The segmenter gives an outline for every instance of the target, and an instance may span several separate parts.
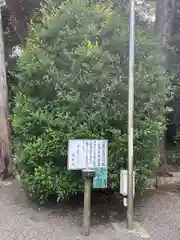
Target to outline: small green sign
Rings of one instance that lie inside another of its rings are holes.
[[[108,172],[106,167],[99,167],[101,168],[96,168],[95,171],[95,177],[93,179],[93,188],[107,188],[107,174],[108,176],[107,172]]]

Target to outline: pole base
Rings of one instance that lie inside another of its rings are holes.
[[[82,232],[81,230],[81,235],[86,236],[86,237],[90,235],[90,229],[83,227]]]

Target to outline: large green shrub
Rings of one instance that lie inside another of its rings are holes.
[[[82,181],[79,172],[67,172],[67,145],[68,139],[85,138],[107,138],[109,142],[109,187],[114,189],[119,186],[119,172],[121,168],[127,167],[127,120],[128,98],[128,49],[129,45],[128,18],[120,9],[112,10],[110,5],[88,5],[82,1],[73,1],[55,9],[51,3],[47,5],[41,10],[42,20],[31,23],[28,40],[18,64],[17,74],[19,83],[16,89],[16,93],[13,123],[15,133],[14,140],[15,156],[25,189],[32,196],[42,201],[51,196],[56,196],[59,200],[67,198],[83,189]],[[142,187],[146,179],[157,164],[159,157],[159,137],[162,131],[165,100],[169,82],[165,75],[163,64],[163,56],[160,51],[160,47],[152,39],[152,34],[141,27],[136,27],[135,98],[135,163],[137,174],[137,187]]]

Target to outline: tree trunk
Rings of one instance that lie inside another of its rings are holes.
[[[177,0],[157,0],[156,5],[156,21],[155,25],[156,29],[156,32],[160,34],[162,41],[162,42],[166,48],[168,43],[173,33],[173,25],[175,14],[176,4]]]
[[[165,130],[161,138],[160,139],[160,163],[164,165],[167,165],[168,161],[168,159],[166,149],[166,132]]]
[[[168,45],[173,33],[173,27],[174,19],[175,15],[176,3],[177,0],[157,0],[156,5],[156,16],[155,29],[157,34],[160,35],[163,47],[167,50],[169,45]],[[164,131],[163,135],[160,140],[160,160],[162,164],[167,164],[168,160],[166,150],[166,131]],[[166,63],[168,66],[168,54],[166,50]]]
[[[11,157],[9,132],[8,121],[8,90],[7,85],[6,70],[4,54],[4,46],[3,35],[2,24],[2,20],[1,7],[0,10],[0,166],[1,164],[0,170],[3,174],[2,178],[6,178],[8,174],[8,169],[10,165],[10,157]]]
[[[12,25],[13,25],[16,32],[21,42],[23,43],[26,32],[26,24],[27,26],[26,14],[23,7],[22,6],[22,0],[6,0],[6,4],[11,16],[12,21]]]

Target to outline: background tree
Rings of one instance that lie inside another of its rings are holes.
[[[159,35],[163,47],[166,60],[166,69],[168,73],[172,76],[174,72],[172,69],[175,58],[174,59],[172,48],[172,38],[174,34],[174,28],[175,16],[177,4],[177,0],[157,0],[156,3],[156,11],[155,30],[157,35]],[[168,144],[174,142],[174,140],[176,133],[176,128],[174,120],[174,110],[166,114],[167,125],[167,129],[164,133],[160,141],[161,143],[161,150],[160,148],[161,156],[161,161],[165,164],[169,163],[168,162],[168,158],[167,151]],[[172,100],[167,103],[166,102],[166,107],[173,107],[173,102]],[[173,79],[173,77],[170,78]]]
[[[168,42],[171,38],[173,34],[174,26],[173,28],[175,18],[175,14],[177,2],[177,0],[157,0],[156,5],[156,24],[157,34],[158,32],[161,36],[161,39],[163,43],[164,44],[168,44]]]
[[[45,0],[4,0],[6,1],[6,5],[9,11],[11,17],[12,23],[18,35],[20,40],[21,40],[21,43],[23,43],[27,34],[27,24],[29,20],[29,19],[33,14],[36,11],[41,7],[39,6],[47,1]],[[55,0],[56,4],[58,5],[60,4],[60,0]]]
[[[6,68],[5,58],[4,41],[3,27],[2,18],[2,6],[0,6],[0,177],[3,179],[7,177],[10,169],[9,170],[11,157],[10,139],[8,117],[9,112],[8,111],[8,89],[7,85]]]
[[[30,16],[32,12],[35,8],[40,6],[40,1],[38,0],[37,1],[31,0],[18,0],[14,1],[10,0],[6,0],[6,5],[11,17],[12,23],[13,27],[14,25],[15,30],[18,35],[18,36],[22,43],[23,42],[27,33],[27,23]]]

